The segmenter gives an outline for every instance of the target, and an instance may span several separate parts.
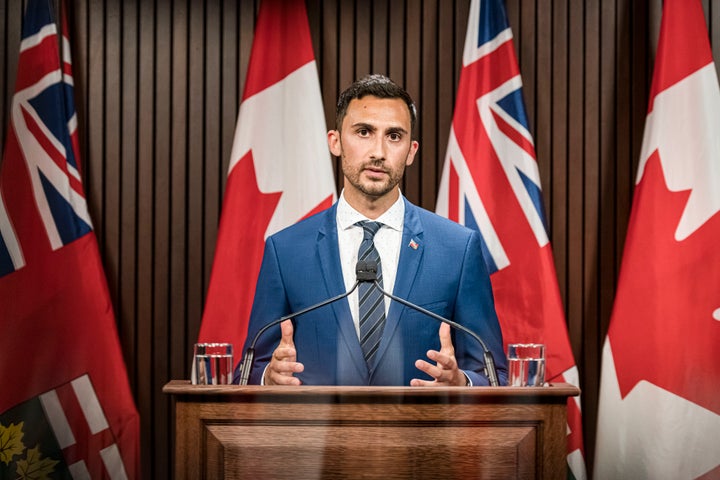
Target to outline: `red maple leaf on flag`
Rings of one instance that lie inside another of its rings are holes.
[[[237,183],[227,190],[232,191],[236,198],[232,201],[228,201],[223,209],[227,208],[230,218],[234,220],[233,225],[237,228],[243,230],[246,234],[235,237],[238,241],[234,251],[241,263],[244,257],[251,261],[243,267],[253,274],[249,276],[256,278],[260,268],[264,243],[264,235],[283,192],[262,193],[259,188],[254,165],[253,153],[251,149],[239,162],[235,170],[228,181]]]
[[[219,316],[225,318],[230,326],[239,320],[249,318],[255,282],[259,273],[264,247],[264,235],[283,192],[262,193],[258,187],[252,149],[236,165],[228,179],[223,207],[223,214],[218,236],[218,249],[215,254],[224,260],[214,264],[211,281],[212,285],[209,295],[215,295],[219,298],[230,298],[245,297],[239,302],[207,301],[205,315]],[[215,322],[212,327],[219,327],[220,332],[204,323],[201,334],[206,341],[230,342],[239,350],[244,343],[245,331],[228,331],[223,328],[223,322]],[[244,281],[244,288],[237,289]]]
[[[720,397],[717,393],[717,382],[698,381],[698,377],[720,380],[720,364],[717,360],[717,340],[720,336],[720,323],[712,315],[720,306],[720,293],[717,288],[720,269],[720,256],[707,257],[707,252],[715,251],[720,233],[720,213],[717,213],[691,235],[681,241],[675,240],[675,232],[691,191],[673,192],[668,190],[657,150],[648,159],[642,179],[637,185],[632,213],[643,217],[630,219],[624,267],[633,273],[625,284],[619,287],[612,323],[608,334],[612,343],[621,395],[625,397],[639,381],[645,380],[691,401],[716,413],[720,413]]]
[[[216,256],[223,261],[214,263],[205,315],[223,319],[214,323],[203,322],[200,335],[203,342],[231,342],[236,350],[236,361],[240,360],[242,347],[246,336],[246,323],[251,311],[255,287],[263,256],[266,232],[283,193],[283,191],[264,193],[260,190],[257,179],[252,149],[242,157],[229,175],[223,207],[223,215],[219,229]],[[327,208],[332,204],[333,199],[330,195],[303,217],[303,219]],[[242,328],[227,328],[236,325],[240,321]],[[222,299],[238,299],[235,301],[219,301]]]

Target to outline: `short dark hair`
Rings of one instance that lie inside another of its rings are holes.
[[[386,76],[379,74],[370,74],[356,81],[339,95],[336,111],[336,130],[340,130],[350,102],[354,99],[360,99],[368,95],[388,99],[400,99],[405,102],[409,110],[411,121],[411,130],[414,131],[417,113],[415,105],[410,95],[401,87]]]

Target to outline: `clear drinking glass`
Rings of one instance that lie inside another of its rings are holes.
[[[541,344],[530,343],[524,344],[508,344],[508,384],[511,386],[543,386],[545,379],[545,346]]]
[[[193,367],[192,384],[203,385],[214,385],[231,384],[233,376],[233,346],[229,343],[198,343],[194,345],[193,360]]]

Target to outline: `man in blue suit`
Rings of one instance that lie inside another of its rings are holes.
[[[494,306],[490,281],[482,257],[478,233],[409,203],[398,189],[406,167],[412,165],[419,143],[411,138],[416,118],[414,103],[407,92],[386,77],[373,74],[354,83],[339,97],[335,129],[327,133],[330,151],[341,159],[345,185],[337,204],[268,238],[260,271],[249,326],[246,348],[264,324],[350,290],[356,281],[356,262],[367,255],[378,260],[383,289],[470,329],[483,338],[495,359],[500,385],[507,383],[507,372],[501,332]],[[380,385],[445,386],[488,385],[481,345],[472,337],[379,294],[371,288],[369,292],[354,291],[350,296],[269,329],[258,339],[250,383],[270,385]],[[370,300],[376,293],[378,297],[374,304]]]

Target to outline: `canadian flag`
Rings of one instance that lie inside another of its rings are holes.
[[[308,216],[331,206],[336,197],[332,164],[326,138],[327,133],[321,95],[304,0],[263,0],[259,11],[243,97],[236,128],[211,277],[199,338],[199,342],[228,342],[234,345],[237,364],[245,337],[266,237]]]
[[[697,0],[665,0],[651,93],[631,213],[615,303],[603,352],[595,466],[596,479],[661,479],[720,478],[720,355],[720,248],[720,92],[701,3]]]

